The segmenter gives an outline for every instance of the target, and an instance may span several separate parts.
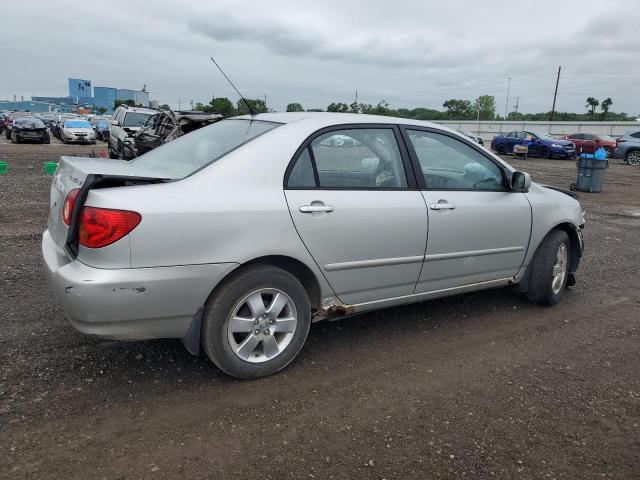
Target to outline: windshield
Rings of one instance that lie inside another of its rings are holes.
[[[108,128],[109,122],[105,120],[99,120],[97,124],[99,128]]]
[[[79,120],[75,120],[71,121],[65,121],[64,124],[64,128],[91,128],[91,124],[87,121]]]
[[[160,175],[167,178],[178,179],[184,178],[201,168],[216,161],[236,148],[280,125],[276,123],[253,120],[224,120],[190,133],[151,151],[130,162],[136,166],[155,170]]]
[[[144,126],[147,120],[152,114],[145,113],[133,112],[128,112],[125,116],[123,122],[123,127],[137,127]]]
[[[550,140],[554,140],[556,139],[547,134],[538,132],[528,132],[539,138],[544,139]]]
[[[15,120],[15,126],[19,125],[32,126],[36,128],[44,128],[44,124],[40,119],[36,118],[20,118]]]
[[[615,138],[612,137],[608,135],[599,135],[600,140],[607,142],[616,142]]]

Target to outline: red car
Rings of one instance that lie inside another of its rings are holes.
[[[615,140],[612,136],[586,133],[576,133],[564,136],[563,138],[572,142],[576,145],[576,150],[580,152],[582,144],[586,141],[591,141],[595,142],[597,148],[604,148],[609,158],[612,155],[617,145]]]

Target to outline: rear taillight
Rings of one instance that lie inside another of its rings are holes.
[[[71,224],[72,215],[76,199],[81,189],[74,189],[69,192],[66,197],[63,205],[62,214],[62,219],[64,223],[68,226],[72,225]]]
[[[84,207],[80,213],[79,228],[78,236],[80,245],[89,248],[99,248],[107,246],[121,239],[134,229],[141,222],[141,214],[131,211],[107,209],[91,207]]]

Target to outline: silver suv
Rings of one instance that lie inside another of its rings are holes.
[[[112,116],[109,128],[108,150],[110,158],[114,158],[127,159],[133,157],[128,152],[132,151],[127,146],[133,142],[131,137],[144,126],[150,117],[158,113],[156,110],[138,107],[129,107],[125,105],[117,107]]]
[[[560,300],[567,286],[573,285],[583,247],[583,211],[571,192],[539,185],[470,139],[444,127],[425,122],[377,116],[304,112],[247,116],[224,120],[183,136],[129,162],[63,156],[51,187],[51,209],[41,248],[53,292],[75,328],[88,334],[117,339],[180,338],[193,354],[203,349],[216,365],[233,376],[251,378],[271,374],[285,367],[300,351],[313,321],[488,288],[515,285],[533,302],[551,306]]]

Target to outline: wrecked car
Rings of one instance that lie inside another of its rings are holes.
[[[512,285],[535,304],[555,305],[574,282],[583,249],[584,213],[573,193],[541,186],[473,141],[447,128],[423,121],[370,115],[301,112],[249,115],[220,121],[165,144],[127,163],[104,159],[61,157],[51,188],[51,208],[41,246],[45,267],[54,294],[74,328],[87,334],[114,339],[179,338],[192,354],[203,350],[222,371],[239,378],[255,378],[279,372],[300,352],[313,321],[484,289]]]
[[[126,158],[134,158],[156,148],[181,136],[221,120],[223,116],[219,114],[195,111],[163,111],[149,118],[146,125],[132,137],[133,142],[129,142],[127,146],[129,153]]]

